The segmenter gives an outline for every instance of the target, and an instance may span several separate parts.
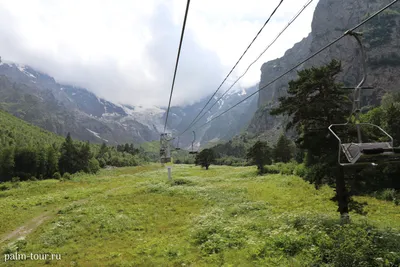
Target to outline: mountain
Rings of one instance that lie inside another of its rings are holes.
[[[193,139],[193,135],[192,130],[195,130],[196,138],[194,145],[197,148],[211,141],[229,140],[234,136],[246,129],[257,108],[257,98],[254,97],[244,102],[235,108],[223,115],[219,118],[203,126],[202,125],[209,121],[225,110],[231,107],[249,94],[254,93],[257,89],[257,85],[240,92],[230,92],[227,94],[209,111],[188,131],[180,137],[179,142],[191,146]],[[180,133],[186,130],[188,126],[205,105],[210,97],[209,97],[193,105],[181,108],[179,107],[175,107],[171,108],[170,121],[169,125],[175,132]],[[207,111],[215,101],[220,98],[217,94],[214,99],[203,112]]]
[[[261,70],[260,88],[268,83],[340,36],[347,30],[353,27],[372,14],[391,2],[390,0],[383,0],[379,1],[373,0],[360,1],[346,0],[339,1],[335,0],[320,0],[317,6],[313,17],[311,33],[287,51],[283,57],[264,63]],[[365,85],[374,87],[375,90],[362,92],[367,97],[364,104],[376,104],[386,91],[399,90],[398,78],[400,74],[400,5],[396,4],[357,30],[363,33],[362,41],[366,48],[368,71],[368,76]],[[348,86],[354,86],[361,80],[362,74],[359,48],[353,37],[346,37],[341,40],[301,66],[297,70],[323,65],[333,59],[342,60],[343,71],[337,80]],[[260,92],[258,100],[258,109],[248,129],[251,133],[268,135],[274,139],[282,129],[283,122],[282,117],[274,117],[269,115],[269,109],[277,104],[278,98],[286,94],[289,81],[297,78],[297,72],[293,71]]]
[[[65,136],[69,131],[73,138],[95,142],[106,142],[110,144],[127,143],[141,143],[155,140],[159,140],[159,135],[163,130],[166,110],[164,108],[135,106],[113,103],[98,97],[86,89],[58,83],[55,79],[30,67],[12,63],[5,63],[0,61],[0,108],[28,122],[60,135]],[[241,129],[247,125],[256,110],[257,103],[253,102],[253,111],[249,102],[242,104],[240,108],[228,113],[222,118],[228,127],[220,127],[220,123],[211,123],[199,131],[198,145],[213,139],[228,139],[232,136],[239,133]],[[172,107],[169,121],[168,130],[175,133],[183,131],[200,110],[206,102],[207,98],[195,104],[184,107]],[[246,92],[232,93],[226,95],[211,112],[216,112],[227,108],[239,101]],[[182,136],[181,145],[187,147],[192,143],[192,136]],[[212,114],[207,114],[206,118],[202,119],[197,125],[204,123]],[[250,88],[248,92],[254,92],[255,88]]]

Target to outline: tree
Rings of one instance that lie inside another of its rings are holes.
[[[82,144],[78,152],[78,170],[76,171],[82,171],[89,172],[88,167],[89,169],[89,162],[92,157],[90,146],[89,142],[85,142],[87,143]]]
[[[252,163],[256,165],[258,170],[260,174],[264,172],[264,165],[268,165],[272,163],[271,156],[271,149],[266,142],[258,141],[248,150],[247,155],[247,159],[250,159]]]
[[[280,103],[278,107],[272,110],[271,115],[289,115],[289,121],[285,129],[294,128],[298,136],[296,142],[299,148],[307,151],[307,157],[305,163],[309,170],[306,179],[318,186],[323,183],[336,184],[336,194],[335,198],[338,202],[339,209],[338,210],[343,218],[347,218],[349,209],[348,204],[350,200],[347,192],[344,173],[342,169],[337,163],[338,146],[337,141],[328,131],[328,127],[334,123],[343,123],[350,112],[349,110],[350,104],[347,97],[347,92],[341,89],[342,85],[335,82],[336,77],[341,71],[341,63],[333,59],[328,65],[317,68],[313,67],[298,72],[298,78],[289,82],[288,96],[279,98]]]
[[[70,133],[68,133],[66,138],[60,149],[59,169],[61,173],[62,174],[66,173],[64,172],[74,173],[78,171],[77,157],[77,150],[74,144],[70,135]]]
[[[38,147],[36,152],[37,154],[37,171],[35,175],[40,179],[41,179],[45,178],[46,174],[47,159],[47,155],[46,150],[45,148],[40,146],[41,147]]]
[[[294,148],[291,141],[283,134],[282,134],[278,140],[276,145],[274,146],[273,151],[273,158],[275,162],[282,162],[286,163],[290,161],[293,157],[294,152]]]
[[[213,150],[211,149],[205,149],[200,152],[200,153],[196,155],[196,165],[201,165],[201,167],[205,167],[207,171],[208,169],[212,162],[213,164],[215,160],[215,155]]]
[[[393,104],[386,110],[386,121],[389,134],[393,137],[395,144],[393,145],[398,146],[400,145],[400,101],[399,103]]]
[[[49,146],[47,149],[47,160],[46,173],[46,177],[50,178],[53,177],[54,173],[58,172],[58,163],[59,159],[58,156],[58,152],[55,146]]]
[[[0,152],[0,181],[6,181],[10,179],[13,175],[13,171],[15,166],[14,155],[14,147],[11,146],[3,148]]]
[[[103,142],[100,148],[99,155],[102,156],[108,152],[108,148],[106,144],[106,143]]]
[[[16,150],[14,158],[15,164],[14,171],[14,175],[18,176],[22,179],[25,180],[29,179],[32,175],[36,175],[37,167],[38,164],[37,155],[36,151],[31,147],[27,147],[23,148],[20,148]]]

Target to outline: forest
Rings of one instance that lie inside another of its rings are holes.
[[[122,167],[127,166],[136,166],[141,163],[148,160],[141,149],[137,148],[132,144],[128,144],[113,146],[107,146],[104,142],[102,145],[92,144],[85,142],[73,140],[68,132],[65,139],[61,137],[25,122],[5,112],[0,110],[0,123],[2,127],[0,130],[0,181],[39,180],[51,178],[59,179],[62,177],[68,179],[70,175],[78,172],[93,173],[97,173],[99,169],[108,166]]]

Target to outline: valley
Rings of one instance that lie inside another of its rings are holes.
[[[327,186],[317,190],[297,176],[280,174],[257,176],[254,167],[239,167],[213,166],[207,171],[195,166],[173,165],[173,180],[169,183],[165,168],[150,164],[146,166],[103,170],[97,175],[77,175],[68,181],[49,180],[37,182],[22,182],[12,188],[0,192],[1,220],[1,235],[3,253],[52,253],[61,255],[61,260],[8,261],[6,266],[41,266],[45,263],[56,266],[74,265],[129,266],[152,266],[156,265],[171,266],[219,266],[223,265],[246,266],[303,266],[315,264],[325,266],[327,258],[335,266],[346,266],[349,260],[358,266],[379,264],[381,258],[389,262],[399,258],[400,207],[389,202],[359,195],[356,200],[367,202],[366,215],[351,214],[353,223],[349,226],[341,226],[334,202],[330,201],[334,191]],[[3,237],[40,215],[45,213],[46,219],[32,226],[31,232],[4,240]],[[378,235],[382,242],[377,249],[371,243]]]

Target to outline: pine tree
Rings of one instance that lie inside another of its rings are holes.
[[[40,179],[42,179],[46,177],[46,167],[48,163],[47,162],[47,158],[46,149],[43,147],[38,147],[36,152],[37,154],[37,168],[36,177]]]
[[[312,68],[299,71],[297,79],[289,82],[288,96],[279,98],[280,103],[278,107],[271,112],[272,116],[281,114],[290,116],[286,129],[294,128],[297,132],[298,138],[296,141],[300,149],[305,149],[307,152],[307,158],[305,162],[309,169],[306,179],[318,186],[322,183],[336,184],[336,195],[335,199],[338,201],[339,211],[343,218],[347,217],[348,211],[349,195],[346,188],[344,173],[342,169],[337,163],[338,148],[337,141],[330,133],[328,128],[331,124],[344,122],[349,114],[350,104],[347,97],[347,92],[341,89],[342,85],[335,82],[336,77],[341,71],[341,63],[333,59],[328,65],[318,68],[312,67]]]
[[[0,181],[8,181],[14,175],[13,171],[14,171],[15,164],[14,157],[14,148],[13,146],[9,146],[4,148],[0,151]]]
[[[386,113],[386,117],[387,121],[386,121],[389,134],[393,137],[395,143],[394,145],[396,146],[400,146],[400,101],[399,103],[393,104],[387,109]]]
[[[258,170],[260,174],[264,172],[264,165],[267,165],[272,163],[271,156],[271,149],[266,142],[258,141],[248,150],[247,155],[247,159],[251,161],[251,163],[256,165]]]
[[[58,152],[55,146],[49,146],[47,149],[47,160],[46,173],[46,177],[49,178],[53,177],[54,173],[58,172],[58,163],[59,159],[58,156]]]
[[[130,150],[129,144],[127,142],[124,146],[124,152],[131,153]]]
[[[291,141],[283,134],[282,134],[278,140],[276,145],[274,146],[273,153],[273,158],[275,162],[282,162],[286,163],[290,161],[293,158],[294,148]]]
[[[78,171],[77,156],[77,150],[74,144],[70,135],[70,133],[68,133],[66,138],[60,149],[59,169],[62,175],[63,174],[67,172],[70,173],[74,173]]]
[[[90,172],[89,169],[89,162],[92,157],[89,142],[85,142],[87,143],[82,144],[79,150],[78,155],[78,171],[81,171]]]
[[[16,150],[14,158],[15,163],[14,172],[15,175],[20,177],[22,180],[26,180],[30,178],[37,173],[37,169],[38,163],[37,154],[35,149],[31,147],[26,147],[24,148],[20,148]]]

